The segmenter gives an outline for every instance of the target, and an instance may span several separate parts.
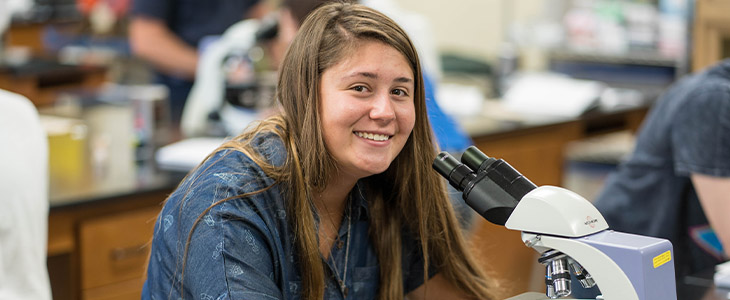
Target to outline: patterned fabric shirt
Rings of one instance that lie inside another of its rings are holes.
[[[141,299],[300,299],[301,278],[297,260],[298,255],[292,230],[287,221],[287,197],[281,184],[249,197],[231,199],[205,210],[219,200],[264,188],[275,183],[248,157],[239,151],[225,150],[214,155],[191,173],[168,199],[156,223],[147,277]],[[359,184],[351,192],[345,214],[339,230],[339,243],[335,242],[325,266],[326,285],[325,299],[374,299],[377,295],[379,283],[379,267],[373,244],[368,237],[369,217],[367,196]],[[403,279],[405,294],[423,284],[423,260],[419,243],[404,231],[403,238]],[[262,135],[254,140],[257,150],[274,165],[281,165],[286,157],[285,149],[281,140],[271,135]],[[190,238],[189,233],[195,221],[202,215]],[[187,258],[183,264],[188,239]],[[340,288],[340,281],[344,282],[345,289]],[[436,273],[430,268],[429,275]]]

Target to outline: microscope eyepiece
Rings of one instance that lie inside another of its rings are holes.
[[[474,146],[471,146],[466,149],[461,158],[461,161],[470,168],[478,172],[480,167],[483,163],[490,158]]]
[[[458,167],[461,163],[449,154],[445,152],[440,152],[433,163],[433,168],[441,175],[446,178],[448,178],[451,172]]]
[[[446,178],[453,187],[460,191],[464,191],[465,187],[469,180],[464,180],[468,177],[473,177],[475,176],[473,171],[446,152],[441,152],[433,162],[432,167],[442,176]]]

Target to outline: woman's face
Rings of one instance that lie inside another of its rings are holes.
[[[414,91],[415,86],[414,75],[405,57],[395,49],[381,42],[373,41],[362,41],[353,52],[337,64],[325,70],[322,75],[320,89],[321,100],[320,111],[326,147],[334,157],[340,169],[340,176],[347,176],[347,179],[357,179],[384,172],[402,149],[415,124]]]

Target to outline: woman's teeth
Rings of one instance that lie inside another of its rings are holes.
[[[377,141],[384,141],[389,139],[389,136],[387,135],[377,134],[360,132],[356,132],[356,135],[362,138],[364,138]]]

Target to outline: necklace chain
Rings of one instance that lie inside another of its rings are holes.
[[[341,280],[338,279],[339,287],[345,298],[346,298],[348,293],[348,289],[346,285],[346,281],[348,268],[348,264],[350,244],[351,230],[351,207],[348,202],[348,215],[346,216],[347,220],[347,239],[345,249],[345,255],[344,268],[343,275]],[[335,258],[331,257],[334,265],[334,269],[337,277],[339,278],[339,272],[335,262]],[[338,238],[339,240],[339,233]]]
[[[329,256],[332,263],[338,285],[340,290],[346,299],[349,290],[346,285],[350,244],[351,232],[351,214],[352,210],[351,203],[348,201],[346,205],[348,206],[348,213],[345,217],[347,218],[347,238],[345,247],[345,256],[343,276],[340,276],[339,271],[337,267],[336,260],[332,255]],[[326,205],[324,205],[326,213],[328,214],[328,218],[334,230],[336,227],[329,211]],[[339,234],[339,230],[336,230],[336,236],[333,241],[339,245],[340,239]]]

